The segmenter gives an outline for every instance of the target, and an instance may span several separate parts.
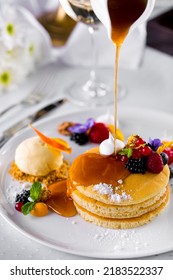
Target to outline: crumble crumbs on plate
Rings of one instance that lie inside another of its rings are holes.
[[[69,167],[69,162],[66,160],[64,160],[62,165],[61,166],[58,170],[51,171],[48,175],[44,176],[35,176],[27,174],[21,171],[13,161],[12,163],[9,172],[11,176],[15,179],[19,181],[24,181],[33,183],[34,182],[38,181],[46,185],[46,186],[56,182],[60,180],[63,180],[67,178]]]

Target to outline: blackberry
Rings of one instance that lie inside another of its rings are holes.
[[[159,155],[161,155],[163,162],[163,163],[165,166],[168,162],[169,158],[167,154],[163,152]]]
[[[89,140],[88,136],[84,133],[73,133],[70,138],[70,140],[71,140],[80,145],[82,145],[86,144]]]
[[[30,190],[23,190],[22,193],[16,195],[16,199],[15,202],[18,203],[20,202],[24,204],[28,202],[29,200],[28,199],[30,195]]]
[[[146,170],[146,160],[142,158],[132,158],[128,159],[128,160],[125,166],[131,173],[142,173],[144,174]]]

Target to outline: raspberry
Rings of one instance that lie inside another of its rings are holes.
[[[70,140],[71,140],[80,145],[84,145],[85,144],[89,141],[88,136],[84,133],[73,133],[70,138]]]
[[[145,159],[141,158],[131,158],[127,161],[126,165],[125,165],[128,170],[132,173],[145,173],[146,169],[146,163]]]
[[[157,174],[161,172],[162,171],[164,166],[163,161],[161,155],[157,154],[159,153],[154,152],[150,154],[147,159],[146,164],[147,171],[149,171],[149,172]]]
[[[109,130],[105,124],[103,123],[95,123],[92,127],[89,133],[89,138],[91,142],[96,143],[100,143],[105,140],[109,138]]]
[[[173,162],[173,149],[170,148],[166,148],[163,152],[167,154],[168,156],[168,165],[172,164]]]

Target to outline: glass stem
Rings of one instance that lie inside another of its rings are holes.
[[[90,73],[90,82],[95,83],[96,79],[96,75],[97,59],[97,50],[95,42],[95,29],[91,26],[89,26],[88,30],[90,34],[91,40],[91,45],[92,57],[92,61]]]

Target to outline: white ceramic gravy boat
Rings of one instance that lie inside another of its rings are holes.
[[[107,6],[108,0],[91,0],[91,4],[94,11],[96,15],[102,23],[103,23],[107,30],[109,38],[111,38],[111,23],[109,14],[108,9],[108,4]],[[145,10],[141,16],[133,23],[129,30],[130,33],[134,28],[135,28],[148,19],[154,7],[155,1],[156,0],[148,0],[148,2]]]

